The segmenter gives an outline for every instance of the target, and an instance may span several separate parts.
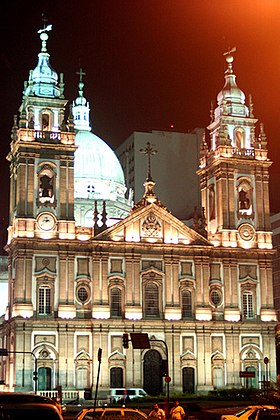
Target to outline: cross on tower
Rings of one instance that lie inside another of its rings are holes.
[[[80,66],[79,72],[76,72],[76,74],[80,76],[80,82],[82,82],[82,80],[83,76],[87,75],[85,74],[87,73],[83,72],[82,68]]]
[[[157,154],[158,151],[152,148],[152,144],[151,146],[150,142],[147,142],[147,145],[145,149],[140,149],[140,152],[143,153],[147,155],[147,163],[148,175],[148,179],[151,179],[151,156]]]

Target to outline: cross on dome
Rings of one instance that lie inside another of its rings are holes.
[[[84,85],[83,80],[83,76],[87,75],[85,74],[87,73],[83,72],[82,68],[80,67],[79,71],[75,73],[78,75],[79,75],[79,96],[82,97],[83,97],[83,91]]]

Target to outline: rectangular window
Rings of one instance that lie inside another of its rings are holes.
[[[190,291],[183,291],[182,294],[182,318],[191,318],[193,314],[192,313],[192,295]]]
[[[251,293],[245,292],[243,295],[243,315],[245,319],[252,319],[253,317],[253,297]]]
[[[51,291],[49,287],[40,287],[39,290],[39,314],[44,315],[50,314],[51,312]]]
[[[148,283],[145,288],[145,315],[148,316],[153,316],[158,317],[159,315],[159,297],[158,288],[155,284],[151,283]]]
[[[110,316],[113,317],[121,317],[122,315],[122,307],[121,294],[121,290],[117,288],[113,288],[112,290],[111,288],[111,299]]]

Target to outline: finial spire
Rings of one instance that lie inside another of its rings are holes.
[[[147,142],[147,145],[145,149],[140,149],[140,152],[146,154],[147,156],[147,173],[148,171],[147,179],[151,179],[151,156],[157,154],[157,150],[153,149],[151,144],[149,143],[151,142]]]
[[[233,72],[232,67],[232,63],[234,59],[232,53],[236,52],[236,47],[234,47],[230,49],[226,52],[222,54],[226,57],[227,64],[228,62],[228,67],[226,71],[227,74],[232,74]]]
[[[41,52],[47,52],[46,44],[48,39],[48,35],[47,32],[52,30],[52,25],[46,25],[46,22],[49,20],[44,16],[46,15],[42,14],[42,18],[43,28],[38,30],[37,32],[40,34],[40,38],[42,42],[42,45]]]
[[[86,74],[83,70],[81,65],[79,71],[75,73],[79,76],[78,93],[78,97],[74,100],[73,105],[73,110],[74,124],[75,130],[80,130],[91,131],[89,112],[90,112],[89,104],[84,96],[84,92],[83,91],[84,87],[83,78]]]
[[[79,75],[79,96],[82,97],[83,97],[83,91],[84,85],[83,80],[83,76],[87,75],[85,74],[87,73],[83,72],[82,68],[80,66],[79,72],[76,72],[77,75]]]

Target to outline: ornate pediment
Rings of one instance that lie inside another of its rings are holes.
[[[94,239],[128,242],[158,243],[188,245],[193,244],[198,245],[213,246],[209,241],[192,229],[187,226],[181,221],[172,215],[169,211],[155,203],[151,203],[143,207],[133,210],[129,216],[123,220],[109,228],[98,234]]]

